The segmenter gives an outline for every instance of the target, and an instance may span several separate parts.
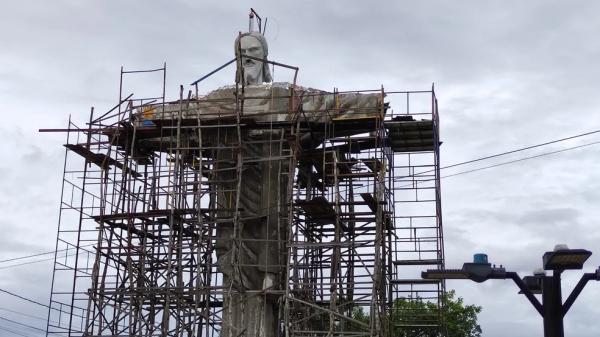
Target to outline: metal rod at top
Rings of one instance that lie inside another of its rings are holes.
[[[249,18],[249,32],[252,32],[253,30],[254,17],[256,16],[256,17],[258,21],[258,25],[259,33],[262,33],[262,20],[260,16],[253,8],[250,9]]]
[[[142,70],[122,71],[123,74],[140,73],[146,73],[153,72],[164,71],[165,69],[165,67],[161,68],[151,69],[146,70]]]

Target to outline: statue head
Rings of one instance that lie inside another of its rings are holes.
[[[255,58],[267,60],[268,50],[268,46],[266,40],[262,34],[258,32],[250,32],[239,35],[235,42],[235,53],[238,59],[240,50],[243,55],[247,55]],[[243,80],[245,85],[261,84],[264,82],[271,82],[272,78],[270,72],[268,63],[259,61],[254,59],[246,58],[242,57],[241,62],[241,66],[243,69],[244,78]],[[238,69],[238,76],[240,76]]]

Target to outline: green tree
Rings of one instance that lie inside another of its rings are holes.
[[[468,305],[464,304],[462,297],[454,298],[456,291],[452,290],[446,293],[444,300],[445,305],[443,309],[443,315],[447,329],[448,337],[477,337],[481,336],[482,329],[477,322],[477,316],[482,310],[482,306]]]
[[[440,336],[439,331],[440,320],[442,323],[442,335],[449,337],[480,337],[482,331],[477,322],[477,316],[482,310],[481,306],[470,305],[466,305],[461,297],[455,298],[456,295],[454,290],[446,293],[442,299],[444,305],[441,311],[438,309],[436,304],[421,299],[413,300],[403,299],[405,298],[396,299],[390,312],[387,318],[391,332],[390,336],[397,337],[436,337]],[[355,308],[352,315],[354,319],[367,323],[369,322],[369,318],[361,308]]]

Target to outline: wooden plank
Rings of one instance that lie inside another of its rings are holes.
[[[99,153],[95,153],[80,144],[65,144],[64,146],[70,150],[78,154],[99,167],[105,169],[111,166],[117,167],[123,171],[125,169],[133,176],[137,178],[143,176],[132,169],[125,166],[120,162],[111,157],[104,154]]]

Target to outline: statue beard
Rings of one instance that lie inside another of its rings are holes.
[[[258,63],[257,61],[255,64],[244,66],[244,82],[246,85],[250,85],[261,84],[264,82],[262,71],[262,62]]]

